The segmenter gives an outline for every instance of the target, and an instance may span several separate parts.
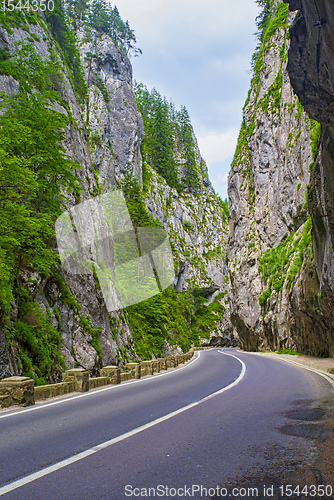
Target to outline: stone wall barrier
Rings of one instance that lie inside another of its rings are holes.
[[[100,377],[90,378],[88,371],[82,368],[76,368],[65,371],[62,375],[63,382],[34,387],[34,380],[27,377],[23,377],[15,376],[0,380],[0,407],[4,408],[15,405],[26,406],[34,404],[35,400],[41,400],[56,396],[61,396],[73,392],[85,392],[91,389],[135,379],[161,371],[176,367],[192,358],[196,350],[201,350],[206,348],[193,348],[186,353],[175,356],[170,356],[151,361],[143,361],[140,363],[127,363],[122,374],[120,368],[114,365],[106,366],[100,369]]]
[[[160,362],[157,360],[153,360],[152,363],[152,371],[153,373],[157,373],[160,372]]]
[[[133,379],[131,372],[125,371],[120,374],[120,378],[121,382],[123,382]]]
[[[13,376],[0,380],[0,401],[1,407],[5,408],[16,405],[23,406],[27,406],[35,404],[34,393],[34,380],[28,377],[18,376]]]
[[[121,381],[120,373],[120,369],[118,366],[112,365],[108,365],[110,366],[106,366],[101,369],[100,370],[100,376],[107,377],[108,377],[109,381],[108,384],[119,384]]]
[[[141,375],[142,377],[146,375],[151,375],[153,374],[152,361],[142,361],[141,364]]]
[[[177,361],[176,361],[174,356],[169,356],[165,358],[166,360],[166,369],[173,368],[176,366]]]
[[[74,382],[74,388],[76,392],[85,392],[89,391],[89,372],[82,368],[76,368],[69,370],[65,371],[62,375],[63,382]]]
[[[165,358],[158,358],[159,366],[159,371],[167,370],[166,369],[166,363]]]
[[[89,390],[104,386],[109,385],[109,378],[107,377],[102,377],[104,376],[100,377],[89,378]]]
[[[131,374],[131,378],[138,379],[141,377],[141,365],[138,363],[134,363],[127,363],[124,367],[124,371],[132,373]]]
[[[37,386],[34,389],[35,401],[46,399],[57,396],[61,396],[75,391],[74,382],[62,382],[60,383]]]
[[[178,363],[178,365],[183,364],[185,360],[184,357],[186,357],[182,354],[180,354],[176,356]]]

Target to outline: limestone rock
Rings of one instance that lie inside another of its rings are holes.
[[[244,120],[235,157],[229,178],[230,222],[229,246],[230,262],[229,270],[232,290],[231,319],[238,332],[243,347],[250,350],[289,347],[301,352],[316,355],[333,355],[333,285],[333,253],[330,248],[332,235],[327,218],[322,214],[331,214],[332,164],[330,149],[332,130],[328,126],[318,154],[317,124],[310,119],[321,119],[319,114],[311,112],[317,106],[316,77],[316,44],[315,17],[307,18],[313,10],[314,1],[301,0],[301,2],[290,2],[292,10],[264,42],[258,54],[263,59],[256,65],[249,97],[244,108]],[[321,103],[331,115],[331,88],[329,84],[322,94]],[[300,242],[310,239],[308,213],[312,215],[313,258],[310,245],[300,250]],[[285,11],[282,2],[273,2],[272,15]],[[302,17],[295,7],[308,5],[310,12]],[[324,46],[323,57],[333,48],[328,39]],[[291,45],[288,31],[291,26]],[[331,13],[332,5],[327,11],[327,15]]]

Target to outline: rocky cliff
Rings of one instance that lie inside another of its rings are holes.
[[[333,355],[333,251],[330,222],[331,206],[330,179],[331,136],[330,125],[320,128],[328,119],[333,93],[327,72],[330,67],[331,31],[324,19],[331,14],[322,1],[321,13],[315,13],[310,0],[306,14],[306,2],[290,2],[290,12],[285,2],[271,1],[266,3],[262,17],[259,46],[254,58],[254,71],[250,92],[243,111],[243,119],[238,143],[229,178],[230,222],[230,265],[229,270],[232,288],[231,318],[239,334],[242,345],[248,350],[289,348],[304,353],[323,356]],[[323,90],[319,90],[319,64],[322,65]],[[326,40],[318,35],[323,28],[328,31]],[[321,27],[315,26],[319,19]]]
[[[141,212],[145,217],[155,221],[167,231],[173,250],[176,275],[174,285],[147,305],[143,303],[132,309],[108,313],[95,275],[77,275],[69,273],[57,265],[48,276],[21,265],[13,289],[14,299],[7,310],[2,306],[0,328],[0,377],[23,373],[33,376],[37,381],[56,381],[62,369],[81,366],[94,373],[100,366],[187,349],[191,343],[199,343],[202,337],[221,336],[225,330],[228,340],[232,335],[228,316],[226,262],[227,226],[226,208],[214,193],[208,178],[206,168],[194,140],[197,168],[201,183],[195,193],[173,189],[150,165],[146,165],[146,177],[150,179],[144,191],[142,180],[142,161],[140,149],[143,133],[143,123],[137,107],[132,85],[132,69],[129,60],[107,35],[81,28],[77,31],[76,40],[84,73],[84,92],[78,92],[78,78],[66,58],[66,51],[73,48],[64,47],[57,31],[57,24],[43,15],[20,13],[19,18],[3,18],[0,30],[0,60],[13,62],[14,66],[3,66],[0,73],[0,91],[12,96],[19,91],[19,80],[14,70],[7,69],[21,65],[19,47],[29,46],[27,62],[31,56],[42,66],[51,60],[53,68],[58,68],[57,77],[52,76],[52,91],[58,93],[52,107],[69,119],[62,145],[67,156],[77,164],[75,175],[82,191],[67,194],[65,204],[68,209],[78,203],[116,188],[121,189],[127,181],[138,198]],[[151,309],[155,323],[155,331],[151,327],[149,313]],[[44,354],[50,362],[46,368],[42,366]],[[33,345],[30,333],[40,340]],[[192,332],[192,322],[197,324],[196,334]],[[179,175],[183,175],[182,164],[179,164]],[[141,332],[146,335],[144,348]],[[154,333],[147,334],[150,326]],[[157,310],[161,316],[154,317]],[[51,331],[53,340],[48,340]]]
[[[334,125],[333,121],[334,101],[334,34],[333,30],[334,16],[334,7],[331,1],[321,1],[314,3],[310,1],[302,1],[297,3],[291,2],[289,6],[290,10],[298,9],[296,20],[290,30],[291,42],[289,53],[288,71],[292,85],[302,104],[311,118],[321,123],[321,132],[319,140],[319,151],[311,172],[309,194],[309,210],[312,218],[313,228],[312,235],[314,258],[319,284],[319,291],[323,299],[319,305],[318,313],[319,326],[316,332],[322,331],[330,347],[329,351],[333,356],[334,298],[334,149]]]

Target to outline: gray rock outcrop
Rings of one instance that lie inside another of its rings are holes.
[[[301,50],[294,38],[299,23],[303,23],[299,12],[293,9],[288,13],[284,2],[272,1],[271,21],[267,24],[257,56],[250,92],[243,113],[243,122],[229,180],[230,227],[229,242],[230,264],[229,270],[232,290],[231,319],[238,332],[242,345],[248,350],[290,348],[304,353],[318,355],[333,355],[333,309],[332,302],[333,266],[333,253],[330,249],[330,240],[323,226],[327,224],[321,211],[321,223],[317,224],[314,205],[327,197],[321,192],[321,185],[329,186],[330,178],[323,173],[323,147],[319,145],[319,113],[312,114],[306,105],[305,84],[314,98],[316,88],[314,76],[303,79],[306,67],[310,68],[310,60],[304,60],[305,69],[300,64]],[[316,53],[314,39],[310,34],[313,46],[308,55]],[[325,91],[323,101],[330,99]],[[304,37],[300,36],[299,44],[303,44]],[[289,30],[291,26],[291,49]],[[298,92],[298,84],[303,90]]]

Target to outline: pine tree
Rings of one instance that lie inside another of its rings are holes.
[[[76,28],[81,25],[85,18],[86,14],[88,11],[88,5],[89,5],[87,0],[68,0],[67,4],[66,5],[66,13],[69,19],[71,19],[75,27]]]
[[[90,26],[97,31],[103,33],[108,33],[110,20],[108,12],[108,8],[107,4],[105,0],[93,0],[90,6],[88,17]]]
[[[169,118],[168,104],[159,97],[155,103],[154,114],[152,120],[152,147],[151,160],[153,168],[166,179],[167,183],[172,187],[177,188],[177,172],[174,158],[173,145],[173,138]]]
[[[183,188],[190,192],[196,191],[200,184],[196,161],[195,147],[190,119],[187,109],[183,106],[181,106],[181,110],[178,117],[179,125],[179,138],[182,152],[181,155],[185,174],[182,180],[182,184]]]

